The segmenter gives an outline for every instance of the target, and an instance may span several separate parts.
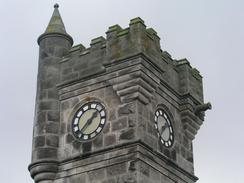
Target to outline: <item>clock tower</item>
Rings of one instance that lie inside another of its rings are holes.
[[[92,40],[89,48],[85,48],[82,44],[73,46],[73,39],[66,31],[58,9],[58,5],[55,5],[53,15],[45,32],[38,39],[39,49],[39,61],[34,125],[33,130],[33,137],[32,160],[28,170],[36,183],[163,183],[194,183],[198,179],[194,174],[192,142],[204,120],[205,111],[211,108],[210,103],[204,103],[203,96],[202,77],[197,69],[191,67],[188,59],[174,60],[168,52],[162,50],[160,46],[160,39],[154,29],[146,27],[143,20],[139,18],[135,18],[130,21],[129,27],[123,29],[118,25],[109,26],[105,37],[98,37]]]

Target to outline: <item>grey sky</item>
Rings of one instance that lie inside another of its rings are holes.
[[[60,11],[68,33],[74,38],[75,44],[81,43],[88,47],[91,39],[105,34],[109,26],[119,23],[123,28],[127,27],[130,19],[140,16],[148,27],[153,27],[161,38],[162,50],[166,50],[176,59],[187,57],[192,66],[199,69],[204,78],[204,87],[205,101],[212,101],[213,110],[207,112],[206,119],[194,142],[195,172],[200,179],[197,183],[242,183],[244,178],[244,132],[243,107],[244,101],[243,92],[244,88],[243,75],[244,62],[243,58],[244,30],[243,18],[244,14],[244,0],[238,0],[132,0],[125,0],[121,1],[111,0],[89,0],[85,1],[77,0],[59,0],[55,1],[45,0],[25,0],[21,1],[15,0],[10,1],[0,0],[0,20],[1,24],[0,35],[0,56],[0,88],[1,95],[0,118],[1,127],[0,132],[1,154],[0,158],[1,182],[10,183],[22,182],[29,183],[33,182],[26,168],[30,162],[33,119],[38,55],[37,37],[45,30],[53,10],[53,4],[57,2],[60,4]]]

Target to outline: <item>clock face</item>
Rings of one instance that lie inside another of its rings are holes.
[[[157,109],[157,111],[155,113],[155,127],[157,130],[158,135],[160,138],[161,143],[166,147],[171,147],[173,145],[174,137],[173,129],[172,124],[169,117],[168,116],[162,109]]]
[[[104,107],[101,103],[95,102],[90,102],[85,104],[76,112],[76,113],[73,119],[72,124],[72,129],[73,133],[79,140],[83,140],[83,141],[91,139],[97,136],[102,130],[105,125],[106,121],[106,112]]]

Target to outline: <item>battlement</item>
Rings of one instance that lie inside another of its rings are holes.
[[[103,48],[110,49],[111,54],[109,59],[118,59],[122,55],[129,54],[137,52],[142,52],[150,56],[160,59],[162,52],[160,48],[160,39],[157,34],[155,30],[151,28],[146,28],[146,26],[141,18],[138,17],[131,20],[128,27],[123,29],[117,24],[109,27],[106,33],[106,38],[100,36],[91,40],[90,47],[86,48],[80,44],[72,47],[69,54],[80,54],[81,56],[89,53],[98,51]]]
[[[64,56],[61,62],[65,69],[62,72],[62,83],[68,83],[72,80],[77,80],[105,71],[105,66],[117,63],[121,60],[133,57],[139,54],[143,55],[147,61],[155,68],[156,68],[160,74],[162,82],[175,90],[181,95],[185,95],[189,93],[199,102],[203,101],[201,90],[202,92],[202,78],[198,70],[192,67],[187,59],[176,60],[166,51],[162,51],[160,44],[160,38],[157,33],[153,28],[147,28],[144,22],[141,18],[138,17],[130,20],[129,27],[125,28],[121,28],[121,26],[117,24],[109,27],[106,33],[106,38],[100,36],[91,40],[90,47],[86,48],[81,44],[76,45],[71,48],[66,56]],[[193,85],[198,87],[192,87]]]

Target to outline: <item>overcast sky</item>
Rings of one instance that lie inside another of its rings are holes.
[[[199,69],[204,78],[204,89],[205,101],[211,101],[214,110],[207,112],[205,121],[194,141],[194,151],[195,173],[200,179],[197,183],[243,183],[244,177],[244,113],[243,109],[244,99],[243,95],[244,85],[243,79],[244,71],[244,62],[243,58],[244,50],[244,0],[238,0],[121,0],[65,0],[56,0],[0,0],[0,91],[1,95],[0,116],[0,165],[1,183],[29,183],[33,182],[27,169],[31,156],[32,129],[35,98],[38,55],[37,37],[45,30],[53,11],[53,4],[57,2],[60,4],[60,11],[68,33],[74,38],[75,44],[81,43],[88,47],[91,39],[105,34],[109,26],[119,24],[124,28],[128,26],[130,19],[140,16],[148,27],[153,27],[161,38],[162,49],[168,51],[175,59],[187,58],[193,67]]]

